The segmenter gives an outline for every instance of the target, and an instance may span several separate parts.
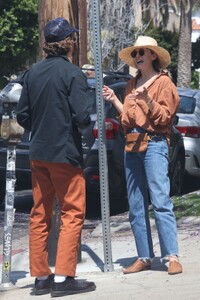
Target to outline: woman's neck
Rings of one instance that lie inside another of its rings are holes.
[[[154,70],[153,71],[145,72],[143,72],[141,71],[139,76],[136,82],[136,88],[138,88],[143,87],[143,86],[147,88],[154,80],[155,77],[156,79],[156,75],[157,77],[159,73]]]
[[[141,70],[140,72],[141,76],[140,77],[142,80],[144,82],[148,81],[150,79],[155,76],[159,74],[160,73],[154,70],[153,68],[152,70],[146,71]]]

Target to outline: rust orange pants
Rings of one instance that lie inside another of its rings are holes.
[[[30,241],[29,239],[30,270],[31,276],[43,276],[51,274],[52,272],[48,264],[48,238],[51,227],[51,219],[54,206],[54,200],[56,195],[60,206],[61,214],[61,223],[58,241],[55,268],[55,274],[69,276],[75,276],[77,262],[77,258],[81,235],[85,214],[85,180],[83,170],[77,167],[64,163],[57,163],[31,160],[32,180],[32,185],[34,204],[30,216]]]

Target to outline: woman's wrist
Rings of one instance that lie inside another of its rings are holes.
[[[114,91],[112,91],[108,98],[109,98],[110,101],[113,105],[118,99],[116,95],[115,95]]]
[[[116,108],[119,113],[121,113],[123,108],[123,105],[118,98],[114,92],[113,91],[112,97],[111,95],[110,101],[115,108]]]

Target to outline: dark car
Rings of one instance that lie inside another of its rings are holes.
[[[115,214],[124,211],[128,209],[127,196],[125,180],[123,155],[124,151],[125,139],[122,129],[119,123],[117,110],[109,102],[105,101],[104,110],[105,108],[105,128],[107,152],[108,172],[109,190],[110,210],[111,214]],[[96,104],[96,93],[95,89],[96,85],[95,78],[88,78],[88,101],[91,118],[91,122],[90,126],[82,130],[82,141],[84,160],[84,169],[86,180],[87,206],[87,215],[100,215],[100,186],[99,169],[98,146],[98,128]],[[171,143],[169,153],[169,172],[171,183],[171,195],[179,195],[181,191],[184,173],[185,163],[185,154],[182,136],[173,126],[171,137]],[[16,158],[16,174],[17,180],[16,185],[16,189],[22,189],[20,188],[31,189],[29,158],[28,159],[29,148],[29,132],[25,132],[22,142],[17,145]],[[111,72],[104,75],[103,82],[114,90],[119,99],[123,102],[125,88],[131,76],[124,74]],[[7,149],[5,144],[0,139],[0,200],[4,199],[6,176],[6,153]]]

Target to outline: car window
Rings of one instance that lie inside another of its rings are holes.
[[[180,95],[180,102],[178,110],[178,113],[189,114],[193,114],[195,109],[196,103],[196,99],[192,97],[184,96]]]

